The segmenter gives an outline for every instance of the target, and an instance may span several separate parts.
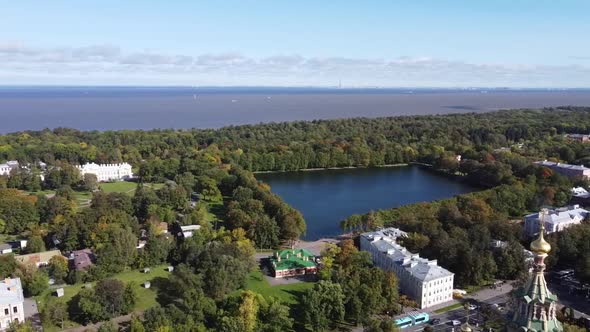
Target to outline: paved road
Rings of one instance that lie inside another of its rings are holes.
[[[441,322],[435,325],[431,325],[435,331],[454,331],[459,331],[458,327],[453,327],[451,321],[457,320],[464,324],[469,316],[470,324],[474,325],[483,323],[479,319],[479,308],[472,311],[467,311],[462,307],[439,314],[434,313],[435,310],[452,305],[460,301],[455,300],[428,309],[422,310],[429,313],[431,319],[439,319]],[[491,305],[496,304],[505,304],[509,299],[512,288],[510,284],[506,284],[501,287],[494,289],[483,289],[470,297],[468,297],[477,301]],[[427,325],[423,324],[418,326],[406,329],[404,331],[412,332],[417,331],[422,331]],[[362,332],[364,328],[360,327],[353,328],[353,332]],[[417,309],[413,309],[409,311],[414,311]]]
[[[23,303],[25,319],[30,320],[37,331],[43,331],[40,314],[39,313],[37,303],[35,299],[33,298],[25,298]]]
[[[570,307],[574,309],[575,316],[577,317],[581,316],[586,317],[590,317],[590,300],[578,295],[570,294],[568,286],[564,286],[553,282],[548,282],[550,290],[555,293],[558,297],[560,305]]]
[[[469,323],[473,325],[478,325],[483,323],[483,322],[479,314],[479,306],[477,309],[470,311],[461,307],[453,310],[438,314],[434,313],[430,313],[430,319],[440,319],[440,323],[435,325],[431,325],[435,331],[452,331],[454,327],[457,332],[458,328],[453,326],[451,322],[454,320],[460,321],[462,324],[466,322],[469,317]],[[483,303],[490,304],[502,304],[507,302],[509,298],[509,294],[506,293],[486,299]],[[406,330],[408,331],[422,331],[426,325],[422,325]]]

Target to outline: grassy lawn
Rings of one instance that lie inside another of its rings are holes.
[[[224,203],[223,201],[219,201],[213,202],[201,201],[206,203],[207,209],[207,214],[206,219],[209,223],[210,222],[222,221],[225,214],[225,210]]]
[[[44,195],[46,196],[51,195],[55,195],[55,190],[40,190],[42,191],[28,192],[28,194],[33,195]]]
[[[99,186],[104,192],[109,193],[115,192],[120,193],[130,193],[130,195],[133,195],[137,186],[137,183],[122,181],[117,181],[119,182],[101,183],[100,182]]]
[[[313,287],[314,283],[312,282],[300,282],[292,284],[271,286],[265,278],[260,270],[256,270],[248,275],[246,289],[261,294],[265,297],[275,297],[287,304],[297,304],[299,301],[299,297],[304,291]]]
[[[138,298],[133,311],[143,311],[157,304],[156,298],[157,292],[154,288],[146,289],[142,287],[142,283],[146,281],[150,281],[156,278],[167,278],[170,273],[164,269],[168,266],[166,265],[156,266],[151,268],[151,273],[146,274],[136,270],[122,272],[111,277],[122,281],[126,283],[134,282],[136,289]],[[68,285],[64,286],[64,296],[58,300],[66,303],[76,295],[83,288],[85,284],[77,284],[75,285]],[[40,311],[49,298],[53,296],[54,289],[49,289],[35,297],[38,303]],[[45,331],[59,331],[59,328],[48,324],[44,324]],[[76,323],[71,321],[67,321],[65,327],[69,327],[80,326]]]
[[[163,188],[165,184],[163,183],[147,183],[143,185],[147,187],[151,187],[153,190],[157,190]]]
[[[463,304],[461,303],[457,303],[452,305],[450,305],[436,310],[433,312],[438,314],[446,312],[453,310],[458,309],[463,307]]]
[[[89,205],[92,198],[92,194],[89,192],[81,192],[75,191],[74,194],[74,198],[75,196],[77,204],[81,207],[85,207]]]
[[[137,187],[137,183],[131,182],[121,181],[116,182],[100,183],[99,186],[104,192],[109,193],[115,192],[120,193],[125,193],[131,196],[134,195]],[[143,185],[146,187],[150,187],[155,190],[161,189],[165,185],[162,183],[147,183]]]

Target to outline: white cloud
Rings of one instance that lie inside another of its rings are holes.
[[[311,85],[332,85],[341,78],[349,85],[414,86],[571,86],[590,86],[590,67],[581,65],[550,66],[546,65],[472,63],[425,57],[410,57],[406,56],[380,59],[369,59],[338,57],[306,57],[296,54],[271,56],[260,58],[249,57],[238,53],[212,54],[171,54],[155,52],[130,52],[113,45],[95,45],[80,47],[37,48],[26,46],[18,42],[0,42],[0,77],[10,77],[22,82],[35,83],[34,78],[52,79],[59,83],[76,84],[76,76],[83,77],[85,82],[94,77],[97,84],[106,78],[110,80],[118,75],[118,83],[135,84],[147,78],[151,82],[175,82],[179,84],[205,83],[209,84],[280,85],[298,84]]]

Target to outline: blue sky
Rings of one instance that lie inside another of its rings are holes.
[[[0,22],[0,78],[4,84],[228,85],[335,85],[340,78],[345,86],[445,86],[590,87],[590,1],[513,0],[475,1],[305,1],[256,0],[225,1],[38,1],[20,0],[3,3]]]

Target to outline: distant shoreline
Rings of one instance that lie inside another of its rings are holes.
[[[383,168],[410,166],[413,163],[399,163],[397,164],[391,164],[372,166],[352,166],[340,167],[318,168],[309,168],[296,170],[278,171],[255,171],[251,173],[258,174],[282,173],[297,172],[309,172],[329,170],[334,170],[357,169]]]

